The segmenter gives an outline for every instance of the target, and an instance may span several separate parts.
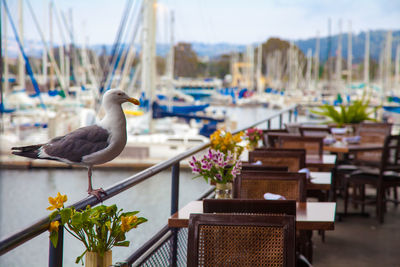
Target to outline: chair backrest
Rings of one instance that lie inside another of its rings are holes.
[[[235,213],[258,214],[275,214],[296,215],[296,201],[292,200],[266,200],[244,199],[203,199],[203,213]]]
[[[271,148],[269,149],[257,149],[253,151],[249,152],[249,162],[252,163],[259,161],[261,161],[263,165],[272,166],[270,165],[276,166],[287,167],[289,172],[296,172],[301,169],[305,167],[306,155],[306,151],[303,149],[279,149]]]
[[[384,146],[381,159],[381,164],[380,171],[382,174],[387,171],[393,171],[400,172],[400,135],[390,135],[385,138]]]
[[[278,147],[283,148],[290,148],[305,149],[308,156],[309,155],[317,155],[322,158],[323,150],[323,137],[309,136],[280,136],[278,139]]]
[[[244,171],[282,171],[286,172],[288,171],[288,167],[286,166],[279,166],[261,165],[255,165],[251,163],[242,163],[242,167],[241,171],[243,172]]]
[[[288,134],[288,133],[287,129],[270,129],[266,130],[263,130],[263,146],[265,147],[269,147],[272,145],[269,143],[274,141],[268,139],[270,135],[273,136],[277,134]]]
[[[376,144],[383,145],[386,137],[390,135],[391,133],[392,124],[386,123],[360,123],[357,128],[357,133],[360,137],[360,143]],[[369,162],[379,162],[382,154],[381,151],[360,151],[355,153],[355,157],[358,161]]]
[[[301,126],[299,129],[301,136],[310,136],[325,137],[331,134],[331,129],[326,126],[325,127],[319,126],[309,127],[305,127]]]
[[[361,143],[382,144],[384,143],[386,136],[390,135],[391,134],[392,124],[388,123],[360,123],[357,129],[357,135],[359,135],[361,140],[360,141]]]
[[[237,176],[234,182],[234,198],[245,199],[264,199],[264,193],[271,193],[280,195],[284,197],[288,200],[294,200],[302,202],[306,201],[306,173],[288,172],[270,172],[250,171],[246,171]]]
[[[260,266],[295,266],[295,217],[292,215],[265,215],[201,214],[191,214],[189,220],[189,227],[187,257],[187,266],[191,267],[198,266]]]

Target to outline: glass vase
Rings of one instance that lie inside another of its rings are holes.
[[[215,194],[215,199],[232,199],[232,182],[229,182],[224,184],[220,183],[216,183]]]

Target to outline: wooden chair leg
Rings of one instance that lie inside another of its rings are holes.
[[[383,186],[378,186],[377,189],[377,207],[378,219],[380,223],[383,223],[384,221],[384,205],[385,201],[384,200],[385,196],[385,192],[384,188],[381,187]]]
[[[365,185],[360,185],[360,195],[362,203],[361,204],[361,212],[362,214],[365,213]]]
[[[348,192],[349,182],[347,181],[345,182],[344,191],[344,215],[347,215],[348,207],[348,197],[349,193]]]
[[[399,202],[398,201],[398,197],[397,186],[394,186],[393,189],[393,191],[395,202],[394,202],[396,207],[397,207]]]

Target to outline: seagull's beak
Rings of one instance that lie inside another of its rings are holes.
[[[140,101],[134,98],[128,98],[127,101],[131,103],[136,105],[140,105]]]

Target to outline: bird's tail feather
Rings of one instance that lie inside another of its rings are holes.
[[[12,147],[12,154],[25,157],[36,159],[39,158],[39,150],[42,145],[30,145],[32,146],[16,147]]]

